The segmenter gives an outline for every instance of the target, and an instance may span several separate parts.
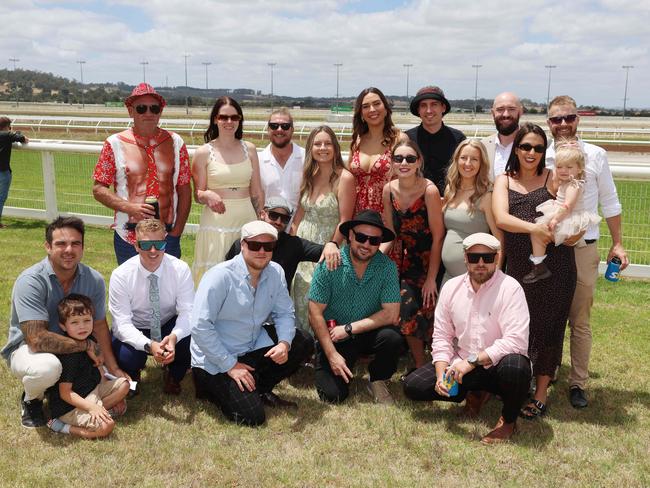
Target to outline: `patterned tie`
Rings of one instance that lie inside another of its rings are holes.
[[[149,298],[152,310],[152,314],[150,330],[150,338],[154,341],[159,343],[162,339],[161,333],[160,310],[160,296],[159,292],[158,279],[156,275],[152,273],[148,278],[150,282],[149,293]]]

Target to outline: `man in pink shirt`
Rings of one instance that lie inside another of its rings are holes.
[[[439,400],[459,403],[467,397],[467,413],[479,414],[480,396],[472,392],[489,392],[499,396],[503,401],[502,414],[494,429],[480,440],[486,445],[507,441],[514,433],[517,416],[527,398],[531,375],[531,366],[527,355],[529,332],[529,314],[524,292],[518,282],[497,268],[500,243],[493,235],[475,232],[463,241],[467,273],[449,280],[443,287],[436,307],[432,351],[432,362],[418,369],[405,378],[404,388],[406,396],[415,400]],[[457,393],[448,381],[458,383]]]

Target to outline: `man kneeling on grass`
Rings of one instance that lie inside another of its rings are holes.
[[[47,391],[52,419],[47,424],[53,431],[88,438],[107,437],[113,430],[115,425],[113,418],[126,412],[125,398],[129,391],[129,381],[123,377],[110,380],[105,377],[103,365],[96,366],[85,352],[56,355],[62,364],[62,371],[59,381]],[[95,340],[92,336],[94,307],[88,297],[71,293],[58,304],[58,312],[60,327],[66,336],[78,341]]]
[[[501,244],[493,235],[482,233],[469,235],[463,242],[467,273],[449,280],[442,289],[436,308],[432,349],[432,362],[416,370],[406,377],[404,387],[406,396],[415,400],[435,400],[460,402],[467,397],[465,411],[470,416],[476,416],[488,393],[499,395],[503,401],[502,414],[494,429],[480,440],[484,445],[507,441],[514,433],[517,416],[527,397],[531,375],[530,361],[527,357],[529,330],[529,314],[523,290],[517,281],[496,268]]]

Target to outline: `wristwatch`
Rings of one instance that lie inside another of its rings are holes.
[[[478,354],[475,353],[471,353],[467,358],[467,362],[474,367],[476,367],[480,366],[479,361]]]
[[[144,344],[144,351],[149,355],[151,355],[151,342]]]
[[[344,325],[344,329],[348,336],[353,337],[352,327],[351,323],[348,323]]]

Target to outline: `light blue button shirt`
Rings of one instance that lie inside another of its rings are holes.
[[[195,297],[191,322],[191,344],[192,366],[201,368],[210,374],[225,373],[235,365],[238,357],[251,351],[274,345],[272,341],[261,325],[270,317],[274,320],[279,341],[285,341],[291,344],[295,334],[295,319],[293,303],[288,293],[284,273],[280,265],[271,261],[262,272],[256,288],[251,285],[251,277],[241,253],[231,260],[218,264],[206,272],[200,281]]]

